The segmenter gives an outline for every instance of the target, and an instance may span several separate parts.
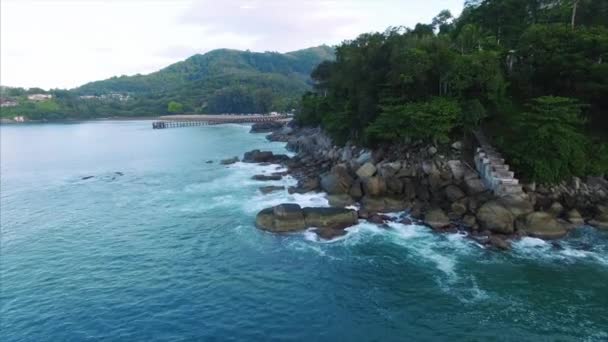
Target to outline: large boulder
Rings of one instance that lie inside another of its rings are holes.
[[[353,178],[349,174],[346,167],[340,164],[335,166],[332,170],[321,177],[321,188],[329,194],[344,194],[349,192],[351,188],[353,182]]]
[[[273,152],[267,151],[261,151],[256,149],[245,153],[243,158],[243,162],[252,163],[262,163],[269,162],[273,159],[274,155]]]
[[[599,212],[601,213],[598,215],[593,219],[589,221],[589,225],[590,225],[599,229],[606,230],[608,230],[608,213]]]
[[[354,205],[355,201],[354,200],[350,195],[346,194],[337,194],[335,195],[329,195],[327,198],[330,206],[333,207],[341,207],[341,208],[349,206]]]
[[[386,204],[384,200],[384,198],[380,197],[364,196],[361,200],[362,211],[363,210],[372,213],[383,212],[387,212],[386,208]]]
[[[285,124],[284,122],[268,121],[270,122],[264,122],[254,123],[251,128],[250,133],[269,133],[282,128]]]
[[[544,239],[553,239],[562,237],[567,234],[567,227],[556,220],[550,213],[544,212],[534,212],[525,216],[525,218],[518,220],[517,225],[518,230],[528,235]]]
[[[398,171],[400,171],[402,165],[401,162],[387,162],[389,163],[385,163],[381,164],[378,168],[378,171],[379,175],[386,179],[393,177],[397,174]]]
[[[465,167],[463,163],[459,160],[451,160],[447,162],[448,166],[452,175],[453,179],[457,181],[461,181],[463,179],[465,171]]]
[[[275,231],[296,231],[301,230],[306,228],[306,226],[303,212],[301,208],[298,204],[281,204],[273,208],[274,220],[274,227]]]
[[[363,187],[365,195],[374,196],[380,196],[386,192],[386,182],[383,178],[378,176],[373,176],[375,177],[370,177],[363,180]]]
[[[361,178],[366,178],[371,177],[375,174],[377,170],[375,166],[370,162],[368,162],[364,164],[356,171],[357,176]]]
[[[458,186],[454,185],[450,185],[445,188],[445,190],[446,198],[451,202],[455,202],[465,197],[466,196],[465,194]]]
[[[579,226],[584,225],[585,222],[579,211],[575,209],[571,209],[566,215],[568,223],[569,222],[574,225]]]
[[[521,196],[511,195],[509,196],[505,196],[498,199],[498,202],[513,214],[515,218],[528,214],[534,211],[534,207],[531,201]]]
[[[444,228],[450,225],[450,221],[447,215],[443,211],[443,209],[435,208],[428,211],[424,216],[424,220],[428,225],[434,229],[439,229]]]
[[[483,183],[480,178],[476,177],[472,177],[468,178],[465,177],[465,180],[464,180],[466,192],[470,195],[475,195],[483,192],[486,191],[486,187]]]
[[[342,229],[355,225],[358,221],[358,216],[356,211],[350,209],[330,207],[328,208],[303,208],[306,226],[319,228]]]
[[[486,229],[496,233],[507,234],[512,234],[514,231],[514,215],[507,209],[497,201],[490,201],[481,206],[478,210],[476,215],[478,223],[482,229]]]

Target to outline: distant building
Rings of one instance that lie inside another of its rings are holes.
[[[100,96],[90,95],[83,95],[78,97],[81,99],[98,99],[99,97]]]
[[[32,94],[27,96],[28,100],[35,101],[41,101],[48,100],[52,98],[52,95],[48,94]]]
[[[18,102],[13,100],[7,99],[0,99],[0,107],[13,107],[18,105]]]
[[[24,116],[16,116],[12,119],[16,122],[24,122],[26,121]]]

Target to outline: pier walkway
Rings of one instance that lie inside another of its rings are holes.
[[[173,115],[160,117],[161,121],[154,121],[152,124],[153,129],[159,129],[181,127],[202,126],[235,123],[249,123],[272,122],[287,122],[292,119],[286,115],[229,115],[223,114],[221,115]]]

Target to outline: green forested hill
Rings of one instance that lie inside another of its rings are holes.
[[[142,114],[146,112],[163,113],[167,110],[167,104],[172,101],[183,105],[183,111],[216,113],[231,112],[237,113],[248,112],[267,112],[273,110],[290,110],[301,94],[310,88],[310,73],[321,61],[334,59],[333,49],[327,45],[283,54],[272,52],[261,53],[224,49],[216,50],[203,54],[198,54],[153,73],[146,75],[124,76],[89,83],[71,91],[79,95],[100,95],[113,93],[128,94],[134,98],[131,110]]]
[[[123,76],[92,82],[71,90],[53,90],[46,92],[40,89],[3,88],[1,96],[6,101],[17,101],[20,105],[13,107],[3,107],[0,113],[2,117],[24,116],[30,119],[95,118],[93,117],[160,115],[171,113],[261,113],[273,111],[288,111],[295,107],[303,93],[311,89],[310,73],[321,62],[335,59],[334,49],[326,45],[287,53],[266,52],[262,53],[224,49],[214,50],[204,54],[198,54],[160,70],[146,75]],[[28,101],[27,94],[50,93],[54,99],[43,101]]]

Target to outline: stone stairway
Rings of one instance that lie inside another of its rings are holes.
[[[497,196],[505,196],[514,195],[519,196],[524,194],[523,190],[518,180],[514,176],[514,172],[509,170],[509,165],[505,163],[505,160],[498,151],[493,148],[487,141],[484,135],[480,131],[473,132],[481,146],[476,149],[474,158],[475,166],[485,186]]]

